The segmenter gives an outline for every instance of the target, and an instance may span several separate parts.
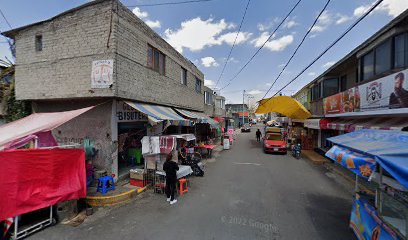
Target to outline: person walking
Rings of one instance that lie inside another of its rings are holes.
[[[258,129],[257,128],[256,135],[257,142],[260,142],[260,139],[262,135],[260,130]]]
[[[179,169],[178,165],[176,162],[172,161],[172,153],[170,153],[167,157],[165,162],[163,165],[163,170],[165,171],[166,175],[166,184],[165,191],[167,198],[167,202],[170,202],[170,204],[173,204],[177,202],[177,198],[176,200],[174,195],[175,195],[177,179],[177,172]]]

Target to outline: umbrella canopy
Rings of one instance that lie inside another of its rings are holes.
[[[306,119],[311,117],[310,112],[300,103],[296,100],[288,96],[279,96],[259,101],[259,105],[256,111],[256,114],[262,114],[266,113],[275,112],[279,113],[291,118],[296,119]]]

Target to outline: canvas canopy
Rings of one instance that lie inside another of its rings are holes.
[[[158,105],[147,104],[135,102],[126,101],[126,105],[127,104],[138,111],[143,113],[148,116],[150,123],[155,124],[166,120],[170,122],[171,125],[190,126],[191,122],[188,120],[184,118],[175,112],[172,108]]]
[[[176,108],[176,111],[182,115],[191,119],[193,119],[198,123],[207,123],[211,125],[211,126],[215,128],[219,128],[220,126],[219,122],[211,118],[203,113],[184,110]]]
[[[55,128],[93,108],[93,107],[84,108],[70,111],[61,112],[41,113],[35,113],[30,115],[26,117],[10,123],[0,126],[0,150],[3,150],[9,143],[28,136],[38,133],[51,131]]]
[[[408,132],[393,131],[387,130],[381,130],[366,129],[357,131],[334,137],[327,139],[336,145],[374,159],[376,163],[380,165],[383,168],[402,185],[406,188],[408,188]],[[332,152],[331,149],[328,153]]]
[[[276,112],[284,115],[290,118],[295,119],[306,119],[311,117],[310,113],[303,105],[293,98],[286,96],[277,96],[259,101],[259,105],[255,113],[258,114],[263,114],[272,112]]]

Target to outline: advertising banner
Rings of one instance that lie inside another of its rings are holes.
[[[92,62],[91,86],[91,88],[109,88],[113,83],[113,60],[98,60]]]
[[[350,112],[369,111],[397,108],[408,108],[408,83],[405,79],[408,75],[408,70],[403,70],[405,71],[398,72],[368,83],[352,88],[340,93],[328,97],[323,99],[324,107],[324,115]]]
[[[408,107],[408,81],[405,81],[405,78],[408,77],[408,70],[403,70],[405,71],[398,72],[368,83],[359,86],[359,91],[361,95],[361,102],[360,111],[368,111],[384,109],[397,108],[404,108]]]
[[[377,211],[371,204],[358,194],[357,193],[353,201],[353,205],[350,220],[350,226],[353,231],[358,239],[391,240],[399,240],[401,239],[397,233],[384,222],[382,220],[378,215]]]

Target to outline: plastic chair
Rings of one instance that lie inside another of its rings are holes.
[[[182,178],[180,179],[179,180],[179,192],[181,196],[185,193],[189,192],[188,191],[188,181],[186,179]]]
[[[108,191],[112,190],[115,190],[115,186],[113,177],[111,176],[105,176],[98,179],[97,192],[101,192],[104,196]]]

